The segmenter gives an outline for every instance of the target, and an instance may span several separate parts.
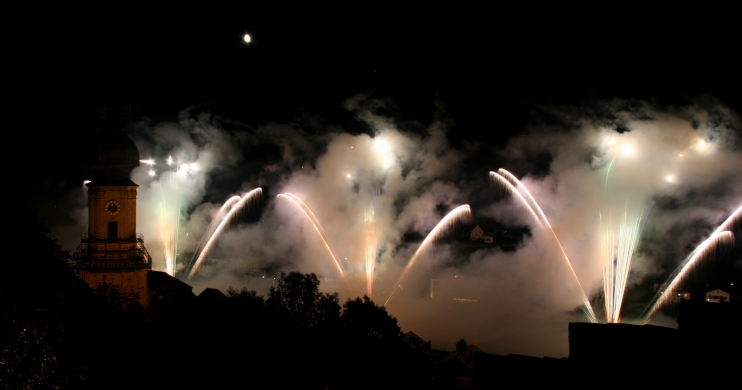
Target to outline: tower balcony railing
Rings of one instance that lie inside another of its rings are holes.
[[[117,261],[133,261],[148,264],[152,264],[152,259],[144,245],[144,237],[140,232],[133,235],[125,238],[120,238],[114,241],[106,239],[100,239],[88,234],[82,234],[80,246],[73,253],[73,259],[78,262],[89,260],[93,254],[103,254],[104,262]],[[103,244],[103,250],[92,248],[90,244]],[[136,245],[126,249],[122,249],[122,244],[130,244],[132,243]],[[114,255],[114,259],[105,259],[107,253]],[[126,256],[129,253],[133,254]]]
[[[110,241],[133,242],[138,242],[143,243],[144,237],[142,233],[136,233],[133,235],[126,237],[117,237],[115,241],[108,238],[99,238],[86,233],[81,235],[81,242],[99,242]]]

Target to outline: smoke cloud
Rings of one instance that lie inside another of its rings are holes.
[[[541,230],[520,204],[490,182],[486,172],[504,168],[514,173],[542,207],[571,260],[576,273],[595,307],[600,309],[603,277],[600,260],[600,218],[618,220],[628,213],[640,213],[645,221],[629,277],[628,289],[666,277],[685,256],[742,203],[742,153],[740,149],[740,122],[736,114],[708,96],[687,107],[660,107],[650,102],[615,100],[595,102],[585,106],[542,106],[533,111],[528,131],[511,138],[504,148],[492,153],[503,166],[480,166],[469,153],[487,140],[465,140],[452,147],[451,120],[440,102],[431,123],[409,129],[389,114],[390,101],[359,94],[347,100],[343,107],[354,115],[363,130],[345,129],[310,115],[294,122],[246,125],[193,109],[183,111],[176,122],[152,124],[145,120],[133,126],[132,135],[143,158],[155,158],[155,166],[143,164],[133,172],[132,179],[139,184],[138,224],[157,270],[165,270],[168,250],[177,256],[177,273],[185,266],[223,201],[260,186],[265,189],[262,203],[249,206],[251,213],[221,236],[207,266],[214,272],[192,279],[196,293],[206,287],[245,286],[266,295],[273,277],[281,271],[315,272],[322,279],[321,290],[340,293],[342,300],[367,293],[366,257],[371,250],[374,267],[373,299],[380,304],[389,297],[401,272],[424,238],[449,211],[462,204],[473,203],[473,221],[461,221],[450,227],[446,236],[423,253],[388,305],[389,312],[398,318],[401,328],[432,340],[434,348],[451,349],[460,337],[488,352],[561,357],[568,355],[567,323],[584,320],[578,286],[550,232]],[[468,233],[478,221],[529,229],[515,249],[467,246]],[[321,222],[324,237],[347,276],[347,286],[319,235],[298,207],[276,195],[288,192],[302,199]],[[262,270],[255,276],[245,276],[248,270]],[[167,246],[177,238],[178,248]]]

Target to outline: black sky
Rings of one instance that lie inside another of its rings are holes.
[[[12,71],[7,74],[20,125],[11,132],[20,136],[20,147],[12,149],[12,156],[22,165],[11,179],[16,187],[37,188],[44,192],[77,185],[79,174],[74,168],[84,132],[94,126],[93,106],[103,101],[127,101],[134,104],[133,119],[174,120],[179,110],[198,104],[217,114],[249,124],[292,121],[300,112],[318,115],[352,133],[369,131],[340,105],[358,92],[394,101],[390,113],[401,123],[430,123],[437,104],[443,104],[448,115],[452,145],[473,141],[500,148],[511,136],[524,130],[534,119],[538,106],[546,104],[588,105],[594,100],[616,98],[649,100],[660,106],[683,105],[708,93],[740,112],[740,79],[734,55],[734,24],[723,10],[665,10],[629,9],[597,10],[502,6],[498,8],[450,7],[384,7],[372,4],[349,7],[268,7],[244,4],[236,6],[159,7],[113,6],[19,11],[18,38],[10,42]],[[241,39],[246,32],[254,38],[248,46]],[[42,164],[43,170],[28,170]]]

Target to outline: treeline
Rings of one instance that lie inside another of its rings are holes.
[[[367,297],[351,299],[341,304],[337,294],[320,293],[317,275],[293,272],[282,275],[266,297],[258,296],[255,291],[230,289],[224,298],[208,300],[192,298],[157,300],[147,309],[128,303],[128,299],[113,289],[94,292],[75,276],[69,265],[69,254],[46,236],[48,229],[33,219],[26,219],[21,228],[26,236],[11,249],[10,256],[0,265],[0,387],[22,389],[49,388],[75,389],[126,388],[375,388],[421,387],[430,379],[427,360],[411,351],[402,340],[397,320]]]
[[[397,320],[367,297],[350,299],[341,305],[337,294],[320,293],[317,275],[292,272],[280,276],[265,298],[250,290],[227,289],[227,299],[197,300],[193,303],[170,301],[156,304],[152,324],[163,337],[160,342],[163,349],[177,352],[178,357],[161,363],[172,372],[189,372],[176,380],[183,385],[191,385],[196,381],[205,386],[231,387],[236,379],[242,387],[315,388],[366,388],[414,386],[427,378],[424,358],[415,356],[403,342]]]

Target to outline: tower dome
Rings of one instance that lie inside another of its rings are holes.
[[[129,178],[131,171],[138,166],[140,157],[138,149],[134,142],[128,137],[125,121],[129,114],[131,108],[127,105],[105,105],[97,109],[98,114],[97,129],[86,148],[85,163],[95,171],[94,183],[99,184],[108,184],[123,185],[134,184]]]

